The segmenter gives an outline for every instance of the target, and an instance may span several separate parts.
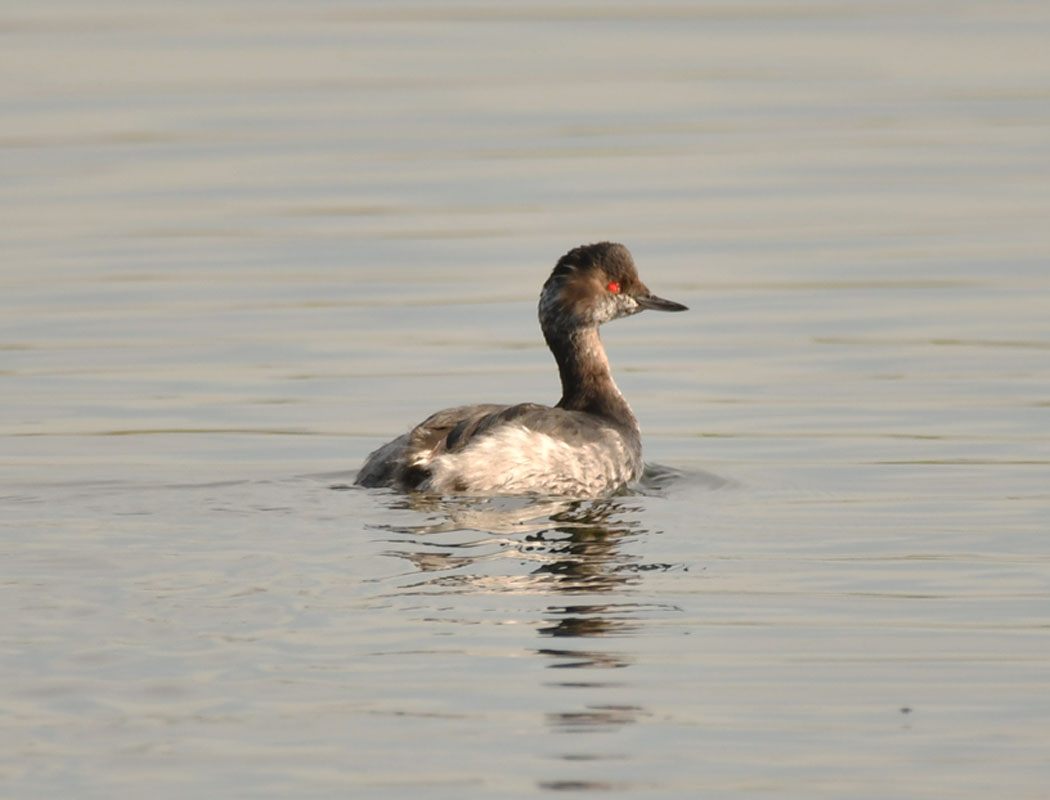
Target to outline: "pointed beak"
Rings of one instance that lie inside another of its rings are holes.
[[[679,303],[661,298],[651,294],[635,295],[634,299],[642,309],[674,312],[688,310],[686,306]]]

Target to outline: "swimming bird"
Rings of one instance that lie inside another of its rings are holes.
[[[653,295],[639,277],[631,254],[623,244],[603,242],[574,248],[560,258],[542,288],[538,307],[541,330],[558,366],[563,396],[554,408],[529,402],[513,405],[483,404],[454,407],[436,412],[413,429],[370,453],[356,479],[358,485],[438,494],[499,495],[529,494],[574,497],[598,497],[616,493],[640,477],[644,468],[639,424],[615,381],[598,331],[601,324],[646,310],[684,311],[686,306]]]

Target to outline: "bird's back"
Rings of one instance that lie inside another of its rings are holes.
[[[370,454],[356,481],[362,486],[387,486],[405,490],[416,489],[438,493],[507,494],[536,493],[571,496],[595,496],[612,491],[637,478],[642,470],[640,442],[636,430],[628,430],[593,414],[527,403],[512,405],[483,404],[446,409],[433,414],[415,428]]]

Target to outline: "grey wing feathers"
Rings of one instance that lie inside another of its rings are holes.
[[[402,489],[417,489],[431,477],[428,465],[432,460],[444,454],[461,452],[473,443],[504,425],[513,423],[572,444],[582,445],[601,440],[608,424],[588,414],[530,403],[511,405],[486,404],[456,407],[436,412],[410,431],[377,449],[367,459],[356,480],[356,484],[368,487],[390,486]]]
[[[525,403],[503,408],[497,411],[461,423],[448,435],[447,452],[454,452],[463,449],[476,439],[505,424],[513,423],[538,433],[546,434],[561,441],[574,445],[582,445],[601,439],[609,426],[607,422],[586,413],[530,403]]]
[[[474,429],[485,417],[504,410],[508,406],[497,404],[476,405],[455,407],[436,412],[410,431],[380,447],[369,455],[355,482],[359,485],[370,487],[391,486],[408,489],[415,488],[429,476],[425,467],[417,462],[417,457],[426,453],[427,460],[450,449],[448,441],[451,436],[461,447],[469,436],[466,431]]]
[[[550,412],[551,408],[533,403],[524,403],[510,406],[469,407],[485,410],[463,417],[447,435],[444,445],[444,452],[456,452],[464,449],[477,438],[508,422],[516,421],[524,423],[524,419],[539,412]]]

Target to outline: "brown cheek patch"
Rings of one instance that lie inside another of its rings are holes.
[[[561,292],[561,298],[564,305],[576,317],[583,318],[594,305],[593,298],[601,296],[606,290],[594,274],[583,277],[578,277],[567,281]]]

